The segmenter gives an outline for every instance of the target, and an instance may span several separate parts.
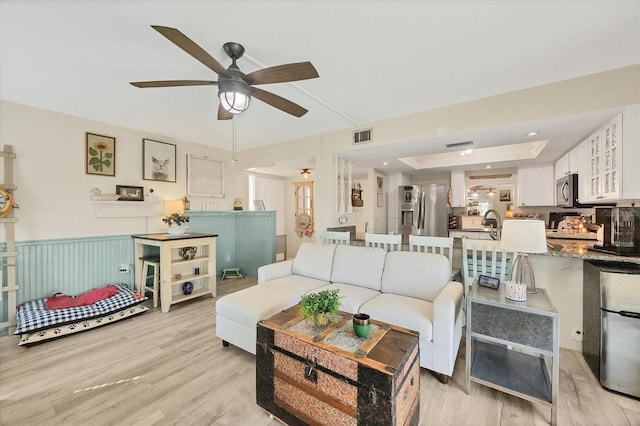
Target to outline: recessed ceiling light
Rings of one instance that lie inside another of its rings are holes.
[[[535,136],[539,134],[539,132],[537,131],[534,131],[530,132],[526,135],[529,136]]]
[[[388,165],[388,162],[384,161],[386,162],[383,162],[383,165],[386,166]]]
[[[491,169],[491,165],[487,165],[486,168],[487,169]]]

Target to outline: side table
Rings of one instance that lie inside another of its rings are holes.
[[[136,288],[140,292],[144,292],[144,282],[139,273],[142,269],[142,258],[145,246],[159,247],[160,254],[160,299],[162,312],[167,314],[171,305],[177,303],[207,294],[216,297],[216,235],[191,233],[175,236],[164,234],[133,235],[135,254]],[[185,259],[180,256],[180,248],[194,246],[198,249],[196,256],[191,259]],[[183,291],[183,285],[187,282],[193,282],[193,291],[187,295]]]
[[[549,405],[551,409],[551,425],[557,425],[557,406],[559,383],[559,315],[545,290],[540,288],[536,294],[527,294],[527,302],[515,302],[504,297],[504,283],[496,290],[475,284],[467,299],[466,356],[467,390],[468,395],[472,381],[530,401],[539,401]]]

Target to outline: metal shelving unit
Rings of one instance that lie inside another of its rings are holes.
[[[527,400],[543,402],[551,407],[551,425],[557,425],[557,400],[559,384],[559,315],[544,289],[540,289],[534,294],[527,294],[527,302],[515,302],[505,298],[503,284],[496,290],[476,285],[467,297],[466,353],[467,394],[470,390],[472,381]]]

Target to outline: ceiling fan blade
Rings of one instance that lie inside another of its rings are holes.
[[[300,62],[276,66],[263,69],[250,73],[244,77],[244,80],[251,85],[278,83],[285,82],[296,81],[315,78],[319,77],[316,68],[309,62]]]
[[[154,81],[134,82],[130,82],[130,84],[136,87],[141,88],[166,87],[193,86],[211,85],[215,85],[218,83],[215,81],[191,80],[171,80],[167,81]]]
[[[260,89],[256,88],[252,88],[252,96],[280,110],[300,118],[309,111],[304,108],[293,102],[267,91]]]
[[[177,29],[168,27],[151,25],[153,28],[179,47],[219,75],[230,77],[226,69],[221,64],[198,45]]]
[[[218,110],[217,120],[226,120],[233,119],[233,114],[230,113],[223,108],[221,104],[220,103]]]

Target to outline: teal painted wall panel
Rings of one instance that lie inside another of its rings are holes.
[[[195,232],[218,234],[216,250],[217,273],[219,277],[223,268],[230,267],[239,267],[244,274],[250,277],[256,278],[258,268],[263,265],[275,262],[276,242],[275,236],[276,224],[275,211],[228,211],[224,212],[212,211],[190,211],[190,231]]]
[[[257,277],[257,271],[260,266],[275,262],[276,250],[276,219],[275,212],[261,212],[253,214],[249,213],[245,215],[238,216],[236,222],[236,256],[238,265],[244,265],[241,270],[247,275],[253,277]]]
[[[117,270],[120,264],[134,265],[134,252],[133,241],[130,235],[120,236],[26,241],[16,242],[18,254],[16,261],[16,281],[20,287],[16,294],[17,304],[49,296],[58,292],[69,295],[75,295],[110,284],[122,282],[134,285],[134,272],[122,274]],[[257,269],[261,266],[275,261],[276,243],[275,233],[276,225],[275,212],[234,211],[228,212],[199,212],[191,211],[190,231],[217,234],[216,249],[217,275],[221,276],[221,270],[226,267],[240,267],[243,273],[251,277],[257,277]],[[6,296],[0,305],[0,323],[8,320]],[[3,242],[0,246],[1,252],[7,249]],[[6,268],[2,276],[6,283]]]
[[[226,267],[235,266],[235,220],[235,216],[226,212],[198,212],[190,211],[189,231],[199,233],[217,234],[216,243],[216,272],[218,277],[221,276],[221,270]]]
[[[53,295],[58,292],[69,295],[75,295],[110,284],[125,282],[133,286],[134,278],[133,273],[122,274],[117,270],[120,264],[133,264],[133,242],[130,235],[120,236],[26,241],[16,242],[15,246],[18,253],[16,260],[16,281],[20,288],[16,294],[17,304]],[[0,314],[2,321],[8,320],[6,298],[4,296]],[[0,251],[6,250],[6,244],[1,244]],[[3,276],[6,285],[6,267]]]

